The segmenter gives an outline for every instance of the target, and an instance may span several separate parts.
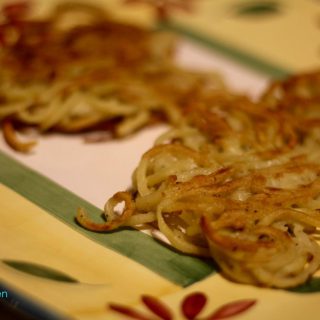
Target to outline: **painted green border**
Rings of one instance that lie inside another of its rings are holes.
[[[86,230],[77,224],[75,220],[76,211],[78,207],[84,207],[92,216],[100,216],[102,211],[86,201],[42,175],[27,167],[0,151],[0,182],[34,203],[69,226],[97,243],[122,254],[152,270],[167,279],[179,285],[184,287],[189,285],[204,278],[216,271],[213,262],[200,259],[179,253],[161,244],[152,238],[138,231],[130,229],[126,229],[107,233],[98,233]]]
[[[159,25],[157,28],[171,31],[191,39],[208,48],[220,53],[226,57],[231,59],[252,69],[260,73],[262,73],[276,79],[284,78],[291,74],[290,70],[281,67],[258,58],[244,51],[240,50],[225,43],[214,38],[210,38],[191,29],[181,24],[176,23],[171,21]]]

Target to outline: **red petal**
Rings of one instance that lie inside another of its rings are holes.
[[[202,293],[198,292],[197,293],[193,293],[185,297],[185,298],[182,303],[181,309],[183,314],[188,320],[192,320],[196,318],[197,315],[201,312],[207,301],[207,300],[206,296]]]
[[[214,320],[223,319],[237,315],[245,311],[251,307],[256,303],[256,300],[241,300],[233,302],[224,305],[214,312],[213,314],[206,318],[206,320]]]
[[[133,319],[140,320],[152,320],[152,319],[131,308],[130,307],[126,307],[121,305],[115,304],[110,303],[108,306],[110,309],[114,311],[124,315]]]
[[[172,314],[168,307],[158,299],[152,296],[147,295],[143,295],[142,298],[143,303],[147,306],[150,311],[151,311],[159,317],[164,320],[172,320],[173,318]]]

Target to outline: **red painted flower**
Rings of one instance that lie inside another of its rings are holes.
[[[125,5],[126,4],[136,4],[140,3],[144,4],[149,5],[154,8],[156,17],[158,21],[162,22],[168,20],[173,10],[182,10],[186,12],[191,12],[193,8],[192,5],[193,0],[124,0]]]
[[[205,320],[218,320],[230,318],[244,312],[252,307],[256,302],[256,300],[251,299],[234,301],[223,305],[206,317],[200,319]],[[196,292],[186,296],[181,303],[181,312],[186,320],[201,320],[197,317],[205,306],[207,299],[204,293]],[[143,304],[159,319],[166,320],[174,320],[173,313],[168,306],[164,304],[161,300],[155,297],[143,294],[142,299]],[[155,318],[151,315],[145,314],[132,308],[112,303],[108,304],[108,308],[116,312],[125,316],[129,319],[142,320],[154,320]]]

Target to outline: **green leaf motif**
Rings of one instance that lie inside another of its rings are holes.
[[[289,291],[295,292],[298,293],[313,293],[320,292],[320,279],[319,277],[315,277],[306,282],[306,283],[294,288],[289,289]]]
[[[262,16],[279,13],[280,11],[280,7],[278,2],[274,1],[251,1],[240,5],[236,7],[235,12],[237,15],[242,16]]]
[[[2,260],[3,263],[15,269],[37,277],[45,278],[56,281],[72,283],[79,283],[79,281],[61,272],[46,266],[40,265],[35,263],[31,263],[23,261],[9,260]]]

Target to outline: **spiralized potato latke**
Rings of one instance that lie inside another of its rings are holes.
[[[91,221],[83,209],[79,209],[77,219],[87,230],[106,231],[125,226],[150,229],[153,234],[161,232],[172,246],[184,253],[205,257],[211,256],[218,264],[226,277],[234,281],[262,286],[284,288],[293,287],[306,282],[320,267],[320,248],[318,242],[320,222],[320,182],[319,147],[320,139],[319,87],[320,72],[290,77],[286,80],[273,82],[258,101],[223,90],[213,90],[207,94],[193,95],[184,103],[184,113],[179,125],[174,127],[157,139],[154,146],[144,154],[133,176],[132,189],[114,194],[107,202],[104,210],[106,222],[98,223]],[[117,208],[120,203],[124,203],[124,209],[119,213]]]
[[[111,14],[95,6],[82,3],[64,2],[53,9],[48,17],[31,17],[29,1],[5,6],[0,13],[0,118],[5,139],[9,145],[17,151],[30,152],[37,141],[21,141],[16,133],[17,129],[32,127],[43,133],[51,131],[70,133],[101,129],[110,133],[111,138],[123,138],[144,127],[160,121],[178,123],[182,100],[194,92],[200,92],[223,86],[221,79],[214,73],[197,72],[180,68],[173,63],[176,39],[172,34],[148,29],[116,20]]]

